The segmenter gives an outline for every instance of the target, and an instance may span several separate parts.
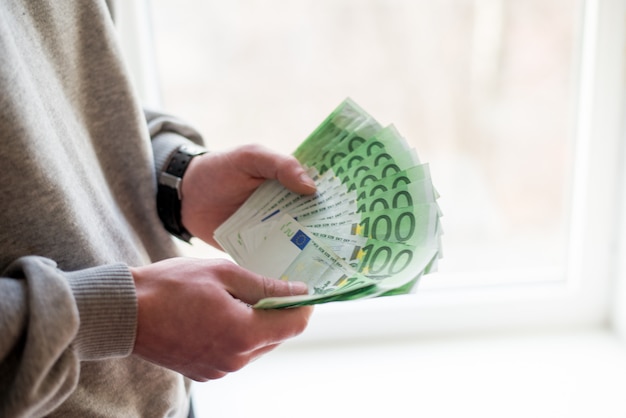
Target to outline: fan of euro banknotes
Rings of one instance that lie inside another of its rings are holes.
[[[309,287],[309,295],[268,298],[259,301],[254,308],[280,308],[409,293],[414,289],[421,276],[434,271],[441,254],[440,210],[436,202],[438,195],[432,184],[428,165],[421,163],[414,149],[409,146],[393,125],[384,127],[349,98],[340,104],[296,150],[293,154],[309,171],[317,186],[317,192],[312,195],[301,195],[291,192],[275,180],[265,181],[237,211],[215,231],[215,239],[238,264],[260,274],[285,280],[306,282]]]

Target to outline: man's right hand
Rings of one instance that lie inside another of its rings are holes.
[[[138,303],[138,321],[134,354],[154,363],[179,372],[193,380],[202,381],[219,378],[240,369],[254,359],[274,348],[286,339],[297,335],[305,329],[312,311],[311,307],[282,310],[256,310],[249,306],[266,297],[306,294],[306,284],[287,282],[261,276],[240,267],[228,261],[217,259],[209,260],[182,258],[175,258],[142,267],[131,268],[137,291]]]

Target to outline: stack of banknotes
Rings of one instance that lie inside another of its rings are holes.
[[[317,192],[312,195],[301,195],[291,192],[275,180],[269,180],[262,184],[238,210],[214,232],[216,240],[238,264],[260,274],[284,280],[306,282],[310,288],[307,295],[263,299],[256,304],[255,308],[280,308],[408,293],[412,291],[421,276],[434,271],[441,254],[440,210],[436,202],[438,195],[432,184],[428,165],[420,163],[417,153],[406,142],[393,125],[383,127],[351,99],[345,99],[295,151],[294,155],[309,171],[317,186]]]

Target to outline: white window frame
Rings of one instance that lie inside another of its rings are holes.
[[[152,22],[150,14],[149,0],[108,0],[113,5],[115,22],[122,53],[138,94],[146,107],[159,108],[161,103],[160,85],[153,44],[152,27]]]
[[[586,0],[580,5],[583,9],[582,30],[576,91],[578,98],[573,125],[575,146],[573,188],[571,196],[568,260],[565,273],[556,275],[550,272],[527,282],[503,280],[503,284],[418,290],[416,294],[371,300],[318,306],[307,331],[297,340],[301,343],[366,338],[389,338],[496,331],[611,327],[622,335],[626,335],[626,223],[619,217],[626,198],[626,172],[622,168],[626,159],[626,150],[623,146],[625,107],[625,33],[626,3],[620,0]],[[148,0],[135,0],[118,4],[117,13],[122,44],[140,93],[147,103],[158,106],[158,86],[151,44]]]

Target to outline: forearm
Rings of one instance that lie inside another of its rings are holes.
[[[112,265],[69,273],[58,270],[54,261],[40,257],[23,257],[12,263],[0,276],[0,369],[0,416],[42,415],[52,410],[71,394],[77,385],[81,361],[129,355],[133,348],[136,324],[136,298],[132,277],[124,265]]]

